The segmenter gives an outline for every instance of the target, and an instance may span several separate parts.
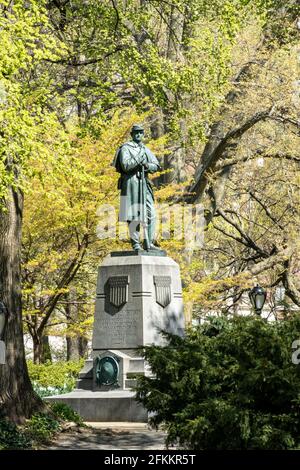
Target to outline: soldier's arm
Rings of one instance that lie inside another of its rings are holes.
[[[147,148],[146,151],[147,158],[147,162],[145,166],[146,170],[151,173],[154,173],[161,170],[160,164],[154,154]]]
[[[140,166],[143,160],[144,156],[144,152],[143,148],[137,155],[133,157],[126,146],[123,146],[120,151],[119,157],[122,170],[126,173],[130,172],[131,171]]]

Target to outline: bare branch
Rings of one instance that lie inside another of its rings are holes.
[[[66,59],[53,60],[51,59],[43,59],[44,61],[49,62],[53,64],[64,64],[72,67],[76,67],[85,66],[102,62],[107,58],[114,54],[123,50],[125,46],[119,46],[114,49],[114,50],[107,53],[102,56],[102,57],[84,60],[80,61],[75,57],[70,57]]]
[[[283,123],[291,124],[292,125],[298,129],[300,130],[300,121],[298,121],[287,116],[281,115],[276,115],[274,114],[270,116],[270,119],[273,120]]]
[[[286,295],[298,306],[300,307],[300,292],[297,288],[292,278],[290,270],[290,263],[289,259],[287,259],[284,264],[285,270],[282,275],[282,280]]]
[[[119,21],[120,23],[120,18],[118,9],[116,5],[115,0],[111,0],[116,16],[116,21],[114,29],[115,35],[118,27]]]
[[[223,159],[217,164],[216,168],[218,171],[224,168],[225,167],[233,166],[244,162],[253,160],[259,157],[273,159],[279,159],[292,161],[298,163],[300,163],[300,157],[284,153],[268,154],[258,150],[250,156],[244,156],[240,158],[237,158]]]
[[[227,216],[219,207],[216,212],[217,213],[226,221],[237,230],[240,234],[242,238],[246,243],[249,248],[251,248],[261,255],[264,258],[268,257],[269,255],[263,250],[250,238],[248,234],[246,234],[240,226],[235,222],[227,217]]]
[[[224,153],[226,151],[231,147],[237,145],[236,140],[259,122],[263,121],[270,117],[273,108],[259,112],[250,117],[240,126],[228,131],[224,137],[219,142],[212,152],[208,161],[199,168],[195,183],[192,186],[188,191],[195,194],[190,197],[191,202],[200,199],[203,195],[209,180],[209,176],[208,172],[212,173],[215,169],[217,163]]]
[[[283,230],[284,230],[284,227],[273,217],[268,208],[251,190],[249,193],[252,198],[258,202],[258,203],[264,210],[267,215],[276,225]]]
[[[227,232],[222,228],[214,223],[213,222],[213,227],[217,230],[222,233],[227,237],[232,239],[242,244],[248,248],[249,248],[249,244],[242,238],[236,236],[232,234]]]
[[[257,275],[264,271],[270,269],[279,264],[283,264],[291,255],[291,248],[287,248],[278,253],[273,255],[249,268],[248,267],[248,272],[252,275]]]
[[[88,235],[86,234],[83,238],[80,249],[76,254],[57,286],[57,290],[64,288],[69,285],[79,269],[89,243]],[[47,303],[41,310],[43,317],[41,322],[38,328],[38,332],[42,332],[46,325],[51,314],[55,308],[59,299],[60,299],[63,294],[59,292],[50,297]]]

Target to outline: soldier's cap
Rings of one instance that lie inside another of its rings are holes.
[[[132,126],[131,133],[135,132],[140,131],[144,132],[144,127],[142,125],[138,124],[135,124]]]

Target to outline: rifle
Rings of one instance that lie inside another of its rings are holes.
[[[144,231],[144,237],[145,241],[146,251],[150,251],[150,244],[148,235],[147,224],[147,218],[146,197],[146,185],[147,185],[145,177],[145,168],[143,164],[142,166],[142,170],[141,175],[142,175],[140,188],[141,192],[140,198],[142,205],[142,224]]]

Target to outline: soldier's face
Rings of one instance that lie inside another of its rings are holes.
[[[134,131],[132,134],[133,141],[137,142],[135,143],[140,143],[142,140],[144,136],[144,132],[142,131]]]

